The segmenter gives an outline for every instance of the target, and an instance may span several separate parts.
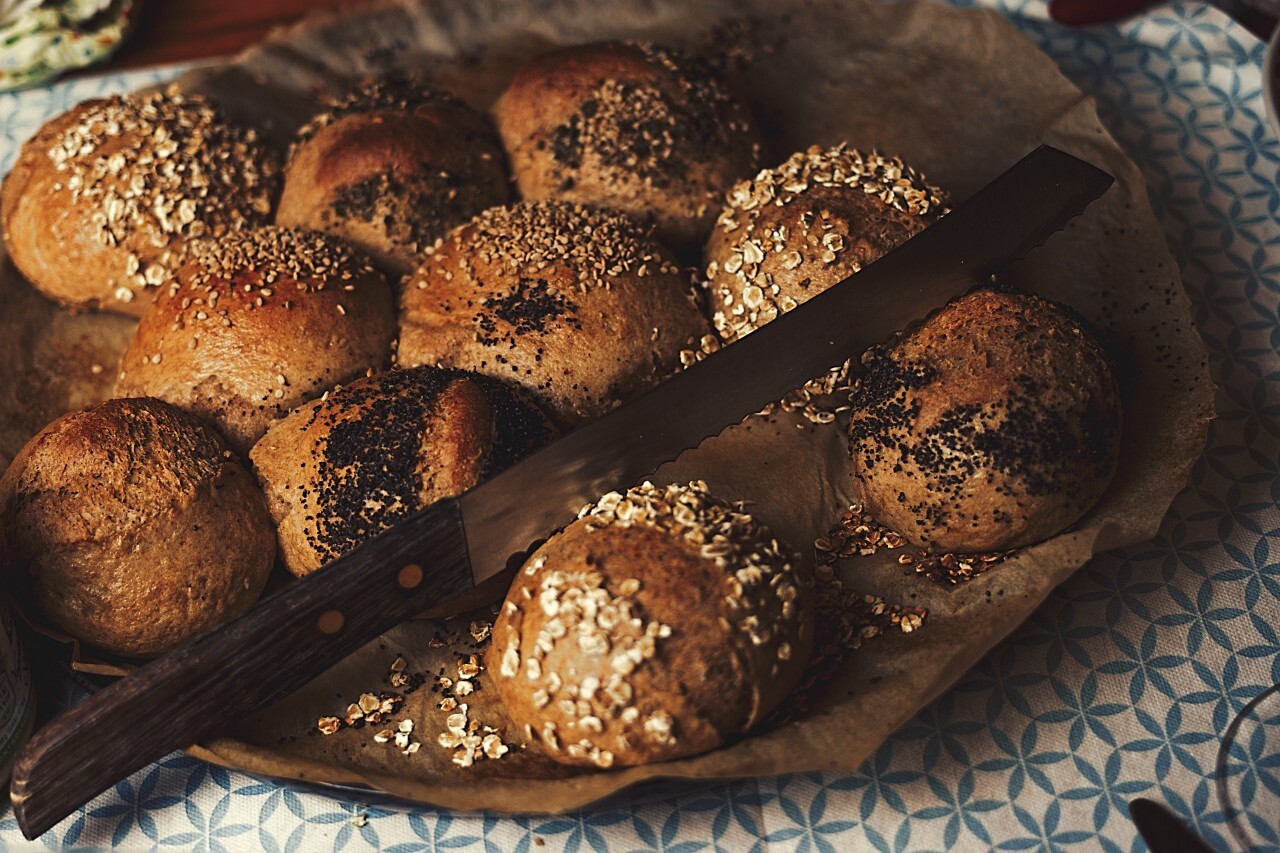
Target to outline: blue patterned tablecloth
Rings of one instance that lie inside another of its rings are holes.
[[[221,770],[178,753],[135,774],[30,845],[31,849],[87,847],[271,850],[639,851],[1046,849],[1145,850],[1128,816],[1128,800],[1139,795],[1166,802],[1218,850],[1236,849],[1214,786],[1215,759],[1224,730],[1241,707],[1280,678],[1280,230],[1280,146],[1267,121],[1262,96],[1263,44],[1214,9],[1195,2],[1156,7],[1140,18],[1114,26],[1069,31],[1049,23],[1043,2],[983,1],[1005,13],[1098,103],[1104,123],[1143,170],[1153,203],[1184,276],[1220,389],[1208,448],[1154,541],[1096,559],[1056,592],[1037,614],[950,692],[893,736],[858,773],[804,774],[708,786],[647,789],[565,817],[476,815],[361,800]],[[87,97],[156,82],[172,70],[89,78],[0,98],[0,173],[7,170],[18,147],[44,120]],[[1280,794],[1242,773],[1231,780],[1257,817],[1271,820],[1270,849],[1279,849]],[[9,809],[0,814],[0,847],[19,850],[25,845]]]

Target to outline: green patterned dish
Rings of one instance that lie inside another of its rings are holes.
[[[127,31],[140,0],[0,0],[0,90],[18,89],[44,83],[69,70],[82,67],[105,59],[118,47]]]

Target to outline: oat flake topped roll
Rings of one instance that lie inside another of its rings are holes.
[[[712,749],[756,726],[791,692],[806,664],[812,645],[810,585],[797,556],[740,507],[711,497],[704,482],[658,487],[649,482],[623,493],[608,493],[534,553],[516,578],[494,627],[488,667],[513,721],[543,742],[552,758],[564,763],[601,767],[667,760]]]
[[[753,178],[735,185],[705,248],[705,285],[714,326],[725,343],[731,343],[856,272],[929,225],[947,211],[948,197],[902,160],[873,153],[865,154],[841,144],[827,149],[816,147],[795,154],[777,168],[763,170]],[[803,408],[818,421],[831,420],[830,412],[812,404],[817,397],[847,389],[848,368],[845,363],[786,398],[784,408]]]
[[[149,288],[165,282],[186,259],[190,243],[268,222],[279,181],[279,154],[261,143],[254,130],[230,125],[210,102],[198,95],[185,95],[172,87],[164,91],[85,101],[44,126],[24,147],[0,194],[0,220],[14,265],[42,292],[70,308],[98,308],[139,316],[150,300]]]

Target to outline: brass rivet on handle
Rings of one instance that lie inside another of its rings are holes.
[[[325,634],[333,634],[339,631],[343,627],[345,620],[343,613],[337,610],[331,610],[325,612],[319,617],[317,625],[320,631]]]
[[[422,582],[424,575],[422,568],[416,564],[408,564],[401,569],[398,575],[398,582],[401,587],[407,589],[411,589],[417,586]]]

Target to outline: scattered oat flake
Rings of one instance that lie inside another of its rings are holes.
[[[509,751],[509,748],[505,745],[497,734],[490,734],[485,736],[482,742],[482,749],[485,756],[490,759],[499,759]]]
[[[829,564],[842,557],[868,556],[884,549],[905,548],[908,543],[901,535],[881,525],[859,504],[853,504],[842,515],[839,523],[823,537],[815,541],[818,560]],[[969,580],[983,573],[996,564],[1013,555],[1016,551],[993,552],[976,554],[937,554],[912,549],[898,556],[898,564],[912,567],[915,572],[937,582],[955,584]]]

